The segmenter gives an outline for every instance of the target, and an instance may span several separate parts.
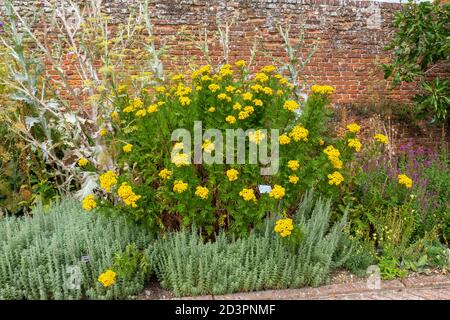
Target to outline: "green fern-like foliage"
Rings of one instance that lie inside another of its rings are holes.
[[[307,194],[294,217],[298,226],[301,226],[304,238],[300,245],[294,249],[272,231],[276,219],[269,219],[261,232],[253,232],[249,237],[230,242],[224,234],[219,234],[215,242],[204,243],[197,230],[186,230],[168,235],[157,243],[155,258],[156,273],[163,287],[174,292],[177,296],[207,294],[223,294],[235,292],[271,289],[291,288],[309,285],[318,286],[327,280],[331,268],[339,264],[333,258],[343,235],[343,229],[346,222],[346,214],[340,222],[330,226],[330,201],[314,200],[312,194]],[[340,254],[340,265],[345,261]]]
[[[32,217],[21,218],[7,217],[0,220],[0,299],[79,299],[83,298],[100,299],[127,298],[143,290],[147,270],[138,269],[134,272],[128,272],[129,276],[125,277],[118,276],[115,284],[107,288],[103,287],[97,280],[98,276],[107,269],[113,266],[118,253],[124,252],[123,257],[127,256],[127,246],[132,243],[137,249],[147,247],[151,239],[148,233],[134,224],[120,218],[112,220],[95,213],[88,213],[82,210],[77,202],[72,200],[65,200],[55,203],[49,210],[37,206]],[[80,271],[80,289],[74,288],[73,273],[74,268]],[[152,268],[146,261],[145,268]]]

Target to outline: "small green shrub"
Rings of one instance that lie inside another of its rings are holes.
[[[65,200],[55,203],[48,211],[41,206],[36,208],[32,217],[19,218],[7,217],[0,219],[0,299],[79,299],[83,298],[100,299],[125,298],[140,292],[143,288],[149,260],[142,264],[141,254],[138,250],[148,245],[151,238],[144,230],[122,218],[115,219],[113,224],[110,219],[97,214],[93,215],[82,210],[77,202],[70,200]],[[127,275],[122,277],[122,272],[118,272],[117,283],[105,289],[97,280],[98,275],[114,265],[120,267],[118,271],[123,271]],[[73,284],[74,268],[79,270],[80,289],[70,289],[70,284]]]
[[[351,253],[345,261],[342,267],[348,270],[354,274],[358,276],[365,276],[367,273],[367,268],[371,265],[376,264],[376,253],[372,243],[360,239],[345,237],[343,239],[344,244],[344,248],[352,248]]]
[[[330,227],[330,201],[317,200],[314,204],[312,195],[307,195],[294,217],[296,224],[300,226],[304,236],[302,243],[295,249],[272,231],[274,224],[274,219],[267,220],[264,230],[252,232],[249,237],[230,242],[222,232],[214,242],[205,243],[198,235],[197,230],[185,231],[169,234],[158,242],[156,258],[156,267],[157,275],[163,287],[172,291],[178,296],[208,294],[222,294],[243,291],[250,291],[266,289],[289,288],[307,285],[316,286],[326,281],[331,268],[341,265],[349,254],[342,255],[341,261],[332,260],[342,235],[344,225],[346,221],[346,214],[340,222]]]

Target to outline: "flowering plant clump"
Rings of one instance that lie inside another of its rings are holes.
[[[361,128],[356,124],[349,125],[347,135],[338,139],[332,138],[328,128],[331,112],[328,107],[334,88],[327,86],[313,86],[307,101],[296,100],[295,87],[273,66],[266,66],[252,76],[241,59],[235,65],[225,64],[217,68],[207,65],[194,70],[189,74],[175,74],[166,82],[136,90],[131,86],[122,85],[113,98],[115,109],[111,114],[108,133],[104,137],[117,161],[116,169],[98,173],[100,190],[92,200],[102,206],[119,206],[136,220],[142,221],[153,227],[163,229],[176,226],[195,224],[209,234],[223,227],[238,234],[246,234],[270,213],[282,210],[292,214],[305,191],[314,186],[327,196],[338,195],[346,185],[350,164],[356,153],[363,148],[356,136]],[[245,132],[243,161],[237,161],[243,152],[234,147],[240,139],[223,139],[229,130]],[[251,156],[263,150],[271,150],[270,161],[251,161]],[[192,138],[186,139],[177,129],[184,129]],[[275,169],[270,174],[262,174],[262,169]],[[276,164],[271,155],[278,157]],[[260,186],[268,186],[267,192]]]

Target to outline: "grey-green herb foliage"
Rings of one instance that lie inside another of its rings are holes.
[[[121,218],[112,220],[93,212],[89,213],[83,210],[75,200],[61,200],[47,210],[40,206],[35,209],[32,217],[21,218],[11,217],[0,218],[0,299],[78,299],[82,298],[101,299],[126,298],[138,293],[143,289],[147,270],[137,269],[135,273],[125,278],[117,277],[117,283],[105,289],[97,280],[98,276],[113,265],[115,253],[125,252],[128,244],[132,243],[138,248],[146,248],[152,239],[145,230]],[[80,288],[76,289],[78,277]],[[89,261],[85,261],[87,256]]]
[[[263,231],[251,233],[249,237],[230,242],[223,233],[218,236],[215,242],[204,243],[196,229],[169,234],[159,241],[155,255],[156,272],[162,286],[178,295],[223,294],[235,292],[282,288],[290,288],[308,285],[317,286],[327,280],[331,268],[339,266],[347,259],[349,251],[337,259],[333,259],[343,234],[343,229],[346,222],[346,213],[340,222],[330,226],[330,201],[319,200],[315,203],[312,194],[307,194],[294,218],[305,235],[299,247],[293,248],[277,234],[273,233],[274,218],[268,220]]]

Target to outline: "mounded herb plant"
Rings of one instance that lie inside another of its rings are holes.
[[[39,206],[33,211],[33,216],[24,218],[6,217],[0,220],[0,299],[80,299],[84,298],[99,299],[127,298],[137,294],[144,288],[144,282],[150,268],[147,252],[142,250],[151,240],[150,235],[135,224],[127,221],[123,218],[118,218],[113,221],[101,215],[93,215],[83,210],[76,200],[63,200],[47,208]],[[105,286],[100,283],[98,276],[111,268],[115,275],[113,285]]]
[[[296,245],[273,233],[275,219],[267,220],[264,229],[254,231],[246,238],[242,238],[231,242],[222,231],[214,241],[205,243],[198,235],[198,230],[185,230],[167,235],[158,242],[156,254],[156,273],[163,287],[174,292],[177,296],[209,294],[223,294],[235,292],[299,287],[308,285],[317,286],[325,282],[331,269],[343,265],[351,251],[347,246],[337,259],[335,254],[343,235],[343,231],[346,221],[346,215],[337,223],[330,225],[330,201],[314,200],[312,194],[307,194],[295,215],[293,228],[301,230],[302,240]]]

